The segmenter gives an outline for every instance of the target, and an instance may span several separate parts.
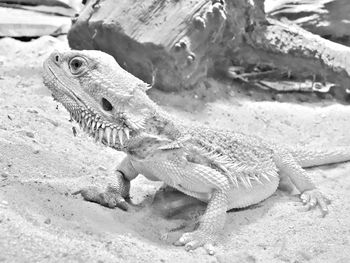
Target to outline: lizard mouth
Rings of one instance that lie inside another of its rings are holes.
[[[126,126],[121,123],[119,124],[112,123],[105,121],[97,114],[90,110],[80,108],[79,110],[72,112],[70,110],[71,119],[74,119],[86,133],[95,138],[96,143],[98,141],[108,146],[119,149],[123,147],[126,141],[130,140],[130,129]]]
[[[48,64],[45,65],[44,80],[44,84],[51,90],[53,98],[63,104],[66,109],[70,113],[71,119],[75,120],[83,130],[85,132],[91,137],[95,138],[95,142],[99,142],[103,144],[120,150],[125,147],[125,143],[130,139],[131,130],[126,123],[122,115],[113,123],[106,120],[83,102],[73,93],[65,87],[64,83],[61,83]]]

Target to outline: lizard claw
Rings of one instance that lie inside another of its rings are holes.
[[[128,209],[128,204],[123,197],[119,194],[115,192],[106,191],[106,192],[101,191],[98,187],[87,187],[73,193],[72,194],[74,195],[81,194],[84,199],[84,200],[97,203],[104,206],[111,208],[113,208],[117,207],[125,211],[129,210]]]
[[[326,216],[327,213],[328,215],[328,210],[327,206],[330,202],[330,200],[323,196],[317,189],[312,189],[314,190],[308,190],[303,192],[300,196],[301,199],[304,206],[307,211],[312,209],[316,207],[317,203],[318,204],[320,208],[322,213],[322,217]]]
[[[179,246],[185,246],[185,250],[187,251],[191,251],[199,247],[203,246],[209,255],[214,255],[215,253],[215,248],[213,244],[215,239],[212,235],[201,230],[196,230],[196,231],[185,233],[179,238],[179,240],[174,243],[174,245]]]

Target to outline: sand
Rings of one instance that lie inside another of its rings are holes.
[[[45,37],[29,42],[21,42],[7,38],[0,40],[0,250],[0,262],[222,262],[334,262],[343,263],[350,262],[350,163],[308,169],[321,190],[332,199],[329,216],[320,218],[320,211],[302,212],[296,194],[280,190],[267,200],[250,208],[228,213],[224,234],[215,256],[208,256],[202,248],[189,253],[171,244],[185,231],[193,229],[195,221],[204,206],[196,205],[166,217],[167,198],[154,198],[155,193],[162,184],[148,181],[141,176],[132,183],[132,201],[136,204],[141,204],[143,208],[125,212],[118,209],[110,209],[85,201],[71,193],[87,185],[103,185],[104,178],[112,175],[114,166],[123,158],[124,154],[96,144],[80,130],[76,124],[69,122],[69,115],[62,106],[53,101],[48,90],[42,85],[41,72],[41,63],[53,49],[67,48],[67,40]],[[273,139],[284,144],[299,144],[327,149],[337,145],[350,145],[350,107],[330,101],[306,103],[266,101],[239,94],[232,83],[220,84],[210,80],[211,95],[204,89],[186,91],[176,94],[165,94],[155,90],[150,91],[151,97],[170,112],[189,121],[198,121],[212,126],[229,128]],[[74,125],[79,133],[74,137],[72,131]]]

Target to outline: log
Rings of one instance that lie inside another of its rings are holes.
[[[0,37],[37,37],[47,35],[54,35],[54,36],[67,33],[70,27],[71,22],[69,17],[67,17],[50,15],[32,11],[10,8],[0,7]]]
[[[98,49],[113,55],[120,65],[131,73],[158,88],[168,91],[183,89],[199,84],[209,76],[227,74],[230,67],[242,67],[248,71],[276,71],[278,77],[283,73],[297,80],[309,78],[319,81],[336,83],[345,88],[350,79],[350,63],[347,59],[350,55],[350,48],[324,39],[305,30],[294,24],[282,23],[265,15],[264,2],[259,0],[215,0],[211,1],[201,0],[186,1],[178,0],[145,0],[141,2],[129,0],[116,1],[110,0],[89,0],[77,18],[72,19],[74,23],[68,34],[69,45],[75,49]]]
[[[349,25],[350,17],[350,1],[346,0],[321,0],[317,1],[311,0],[282,0],[278,1],[274,0],[267,0],[265,3],[265,11],[271,16],[279,20],[283,21],[287,19],[300,26],[308,31],[338,43],[350,46],[350,29]]]
[[[12,4],[29,5],[35,6],[36,5],[54,6],[58,6],[68,8],[75,8],[79,6],[81,1],[75,0],[0,0],[0,3]]]

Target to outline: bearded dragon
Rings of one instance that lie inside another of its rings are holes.
[[[327,213],[327,200],[315,186],[303,168],[313,166],[350,160],[350,147],[339,147],[330,151],[316,151],[287,147],[256,137],[229,130],[217,129],[197,124],[189,125],[168,114],[149,98],[146,91],[150,86],[121,68],[112,56],[102,52],[90,50],[54,52],[44,61],[44,83],[51,91],[54,98],[64,105],[74,120],[80,124],[83,130],[98,142],[119,151],[125,152],[126,156],[116,168],[112,183],[103,192],[95,188],[87,188],[80,191],[85,199],[107,206],[128,209],[127,197],[129,196],[130,182],[140,174],[151,180],[158,180],[188,195],[207,202],[207,208],[200,220],[199,227],[192,232],[184,233],[175,244],[184,246],[188,251],[203,246],[210,254],[214,254],[214,245],[225,223],[226,211],[235,208],[243,208],[260,202],[272,195],[278,187],[281,175],[279,171],[286,175],[301,193],[300,197],[307,209],[319,206],[323,214]]]

